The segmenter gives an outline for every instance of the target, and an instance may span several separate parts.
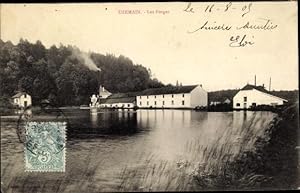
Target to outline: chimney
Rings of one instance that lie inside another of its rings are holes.
[[[101,94],[103,91],[104,87],[101,85],[100,84],[99,91],[99,96],[101,96]]]
[[[262,86],[264,88],[265,88],[263,83]]]
[[[269,85],[269,91],[271,91],[271,78],[270,76]]]
[[[256,76],[255,74],[254,84],[256,87]]]
[[[202,84],[200,84],[200,87],[202,87]]]

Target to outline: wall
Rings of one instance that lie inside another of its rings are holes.
[[[246,108],[251,108],[249,107],[253,104],[251,103],[256,103],[256,105],[273,105],[270,103],[277,103],[277,105],[281,105],[283,104],[283,100],[279,98],[253,89],[254,90],[242,90],[240,91],[234,96],[233,101],[233,108],[238,109],[243,109],[244,107],[244,97],[247,97]],[[240,103],[240,106],[237,106],[237,103]]]
[[[191,107],[193,108],[197,106],[207,107],[208,103],[208,94],[202,87],[202,86],[198,85],[200,86],[198,86],[194,89],[191,92]]]
[[[137,96],[136,99],[138,108],[139,107],[146,108],[150,108],[152,105],[152,108],[191,108],[190,100],[191,96],[190,93],[182,93],[178,94],[173,94],[173,96],[172,98],[172,94],[156,95],[149,95],[147,99],[147,96]],[[147,100],[149,103],[149,105],[147,105]],[[184,105],[183,106],[182,101],[184,101]],[[172,104],[172,101],[174,101],[174,104]],[[156,104],[155,106],[155,102],[156,100]],[[163,103],[164,100],[164,105]]]
[[[134,108],[134,103],[114,103],[110,104],[106,103],[102,103],[104,104],[100,104],[100,107],[109,108],[114,108],[112,107],[119,108],[123,108],[121,107],[126,108]]]

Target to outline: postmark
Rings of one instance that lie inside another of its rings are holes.
[[[26,139],[24,151],[25,161],[25,171],[53,172],[65,172],[65,150],[66,122],[28,122],[25,126],[26,132]]]
[[[24,163],[26,172],[64,172],[66,165],[66,132],[68,119],[60,109],[54,106],[49,103],[41,103],[38,110],[31,107],[24,109],[19,118],[17,128],[17,134],[20,142],[24,144]]]

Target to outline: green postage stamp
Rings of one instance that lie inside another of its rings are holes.
[[[25,171],[34,172],[32,171],[43,172],[65,172],[65,167],[66,135],[66,122],[27,122],[25,127],[26,131],[25,154]]]

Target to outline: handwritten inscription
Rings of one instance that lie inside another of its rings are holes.
[[[230,38],[230,42],[229,46],[232,47],[245,47],[247,45],[253,45],[254,43],[254,42],[247,40],[247,35],[240,36],[238,35],[236,36],[231,36]],[[254,36],[251,37],[254,38]]]
[[[232,27],[233,26],[222,24],[218,24],[214,21],[212,24],[208,21],[206,21],[205,23],[198,28],[192,31],[188,31],[188,33],[194,33],[200,30],[223,30],[227,31],[231,29]]]
[[[278,25],[274,24],[273,24],[271,19],[261,18],[259,19],[266,21],[262,24],[256,24],[249,21],[246,22],[246,24],[236,28],[238,30],[244,29],[259,30],[272,30],[278,27]]]
[[[203,9],[202,10],[207,13],[220,12],[238,11],[240,12],[242,17],[243,17],[251,11],[252,3],[249,3],[245,5],[241,6],[234,6],[232,2],[230,2],[226,4],[215,4],[213,3],[208,5]],[[195,13],[196,11],[192,5],[192,4],[190,1],[184,9],[185,12]]]
[[[279,27],[272,19],[268,18],[256,18],[251,20],[247,19],[246,15],[250,13],[253,8],[253,3],[239,4],[234,4],[230,2],[226,4],[216,4],[212,3],[202,7],[202,9],[198,8],[196,9],[190,2],[184,7],[183,11],[189,13],[189,14],[202,13],[201,16],[205,13],[218,14],[222,12],[224,13],[228,12],[239,11],[238,13],[241,13],[240,17],[244,19],[240,22],[232,23],[227,23],[223,21],[217,21],[208,19],[204,19],[200,24],[194,27],[187,31],[187,33],[191,34],[202,31],[232,31],[237,32],[241,31],[241,33],[237,35],[231,36],[229,38],[229,47],[242,47],[251,46],[255,44],[254,35],[251,34],[252,31],[264,31],[266,32],[274,30]]]

